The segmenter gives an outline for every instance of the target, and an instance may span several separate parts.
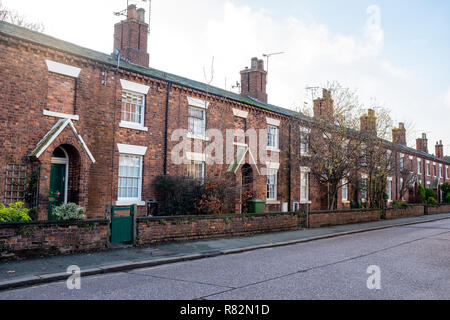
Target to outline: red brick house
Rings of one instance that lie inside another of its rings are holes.
[[[155,198],[153,181],[157,175],[189,175],[202,178],[211,168],[206,163],[205,150],[210,139],[205,133],[208,128],[218,129],[225,137],[228,130],[243,129],[265,130],[267,155],[278,154],[278,161],[253,161],[255,157],[245,138],[234,137],[233,147],[236,155],[236,164],[223,166],[233,175],[236,182],[250,181],[254,199],[266,200],[266,211],[289,211],[303,203],[310,203],[312,209],[322,209],[323,193],[319,184],[309,177],[308,168],[290,160],[306,146],[290,146],[290,136],[297,132],[294,127],[308,128],[310,119],[292,111],[269,104],[266,91],[266,73],[263,60],[252,59],[251,67],[241,71],[241,95],[148,67],[147,28],[142,12],[130,5],[127,19],[115,26],[114,44],[115,54],[104,54],[0,21],[0,143],[2,147],[0,166],[0,201],[6,203],[33,198],[38,208],[37,220],[51,219],[51,207],[63,202],[74,202],[86,207],[89,218],[103,217],[106,205],[139,205],[139,215],[146,215],[146,201]],[[437,179],[438,183],[450,180],[450,163],[444,159],[442,142],[437,144],[435,156],[428,154],[426,138],[418,139],[417,150],[406,147],[404,127],[400,126],[394,133],[392,148],[399,166],[405,161],[411,161],[423,184],[431,188]],[[171,153],[178,143],[170,138],[179,128],[187,130],[186,137],[198,148],[184,154],[188,163],[176,164],[171,161]],[[26,195],[26,186],[32,176],[32,169],[40,166],[35,182],[39,187],[36,195]],[[398,198],[399,176],[392,176],[389,181],[390,198],[394,200]],[[350,201],[348,188],[339,195],[339,207],[347,207]],[[326,97],[316,101],[316,116],[333,107],[322,103]],[[238,194],[235,209],[240,210],[243,201]],[[268,170],[268,175],[262,173],[263,168]]]

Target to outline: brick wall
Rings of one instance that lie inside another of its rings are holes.
[[[0,261],[11,259],[36,256],[65,254],[106,249],[109,245],[109,224],[107,220],[88,220],[84,221],[69,222],[11,223],[0,223]]]
[[[373,210],[360,210],[338,211],[323,211],[311,212],[309,215],[309,228],[316,228],[328,226],[349,224],[376,221],[380,220],[380,210],[377,209]]]
[[[395,219],[409,217],[423,216],[425,214],[425,210],[423,205],[418,205],[416,206],[409,206],[408,208],[402,209],[386,209],[385,214],[386,219]]]
[[[141,218],[137,220],[137,245],[145,245],[155,243],[173,241],[182,241],[225,237],[246,236],[262,233],[287,231],[296,230],[303,225],[304,220],[295,214],[271,214],[247,216],[230,216],[198,217],[173,217]]]
[[[434,206],[432,207],[430,206],[426,208],[427,210],[427,214],[435,214],[450,213],[450,204],[445,204],[447,205]]]

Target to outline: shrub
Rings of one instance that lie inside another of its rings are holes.
[[[52,213],[56,218],[57,220],[62,221],[81,220],[85,218],[85,217],[84,213],[87,212],[85,208],[73,203],[67,203],[54,208]]]
[[[427,200],[426,193],[426,191],[422,184],[419,184],[418,191],[419,194],[424,202]]]
[[[428,188],[424,191],[426,191],[426,199],[424,200],[428,201],[431,197],[432,198],[436,199],[436,195],[433,189],[428,189]]]
[[[446,182],[442,184],[441,189],[443,193],[443,199],[445,199],[445,202],[450,203],[450,183],[448,182]]]
[[[446,203],[450,204],[450,192],[448,195],[447,193],[446,202]]]
[[[431,197],[427,200],[427,204],[431,206],[437,206],[438,204],[437,200],[433,197]]]
[[[32,220],[28,215],[29,209],[23,208],[24,204],[25,203],[19,202],[18,202],[14,204],[10,204],[9,207],[6,207],[2,204],[0,204],[0,222],[28,222]]]

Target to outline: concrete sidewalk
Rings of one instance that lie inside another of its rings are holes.
[[[67,279],[68,275],[66,271],[69,266],[76,265],[80,267],[83,276],[114,272],[190,260],[200,259],[208,257],[237,253],[271,247],[281,246],[345,235],[400,226],[436,221],[450,218],[450,213],[444,214],[399,219],[395,220],[383,220],[369,223],[346,225],[314,229],[299,230],[291,232],[275,233],[237,238],[218,239],[154,245],[149,247],[137,248],[129,247],[87,254],[70,255],[8,262],[0,264],[0,290]]]

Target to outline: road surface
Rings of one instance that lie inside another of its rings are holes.
[[[259,250],[240,254],[222,256],[149,268],[82,278],[80,290],[69,290],[65,281],[32,287],[0,292],[0,300],[17,299],[144,299],[180,300],[203,299],[250,300],[269,299],[273,300],[314,299],[450,299],[450,219],[409,226],[397,227],[276,248]]]

